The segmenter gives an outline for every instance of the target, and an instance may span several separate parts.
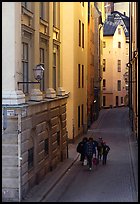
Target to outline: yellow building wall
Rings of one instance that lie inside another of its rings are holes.
[[[63,87],[64,87],[66,91],[70,92],[69,98],[67,102],[67,124],[68,138],[69,136],[72,140],[73,134],[73,117],[74,119],[73,112],[73,87],[74,81],[73,76],[74,68],[73,70],[74,64],[74,54],[73,56],[74,48],[74,24],[73,26],[74,18],[74,4],[71,2],[67,2],[69,3],[61,3],[61,16],[62,22],[61,20],[62,26],[62,40],[61,38],[62,46],[62,71],[63,69],[62,73],[63,79],[62,78],[63,83]]]
[[[126,94],[125,83],[123,76],[126,70],[126,65],[127,61],[126,54],[126,50],[125,35],[122,27],[120,26],[118,26],[114,34],[114,36],[104,36],[102,40],[106,42],[106,48],[103,48],[103,59],[106,59],[106,70],[107,71],[103,72],[103,79],[106,79],[106,90],[103,90],[103,96],[106,96],[106,106],[111,106],[109,105],[116,106],[116,96],[120,97],[119,98],[119,101],[118,105],[124,105],[124,98]],[[118,91],[117,88],[117,81],[120,80],[121,80],[121,91]],[[118,60],[121,60],[121,72],[118,72]],[[121,28],[121,35],[118,35],[118,28]],[[118,48],[118,42],[121,42],[121,48]],[[121,97],[123,97],[123,104],[121,104]]]
[[[62,58],[63,64],[62,62],[63,70],[63,87],[64,87],[66,91],[70,91],[70,94],[67,105],[67,121],[68,137],[73,140],[75,136],[76,138],[81,132],[82,134],[83,129],[82,124],[79,129],[78,126],[78,106],[80,106],[80,108],[83,103],[84,105],[84,124],[87,124],[86,100],[87,94],[87,84],[86,77],[87,71],[86,73],[87,65],[87,16],[88,6],[87,2],[84,2],[84,8],[80,2],[64,2],[66,3],[61,3],[62,8],[63,24],[62,33],[63,31],[62,38]],[[84,88],[78,88],[78,65],[79,63],[82,67],[82,63],[84,66]],[[80,19],[83,24],[84,22],[84,49],[82,49],[79,45],[79,21]],[[74,131],[74,136],[73,134]]]

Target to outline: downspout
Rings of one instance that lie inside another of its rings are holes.
[[[19,202],[21,202],[21,159],[22,161],[21,152],[21,108],[18,112],[18,170],[19,184],[18,182],[19,186],[18,185],[19,188]]]
[[[100,34],[101,36],[100,31],[101,33],[101,29],[103,26],[103,24],[99,24],[99,80],[98,78],[99,82],[99,88],[100,92],[98,93],[100,93],[99,100],[99,110],[101,107],[101,98],[100,100],[101,94],[101,50],[100,52],[101,46],[101,42],[100,44],[101,39]]]
[[[129,70],[129,114],[130,122],[132,130],[133,132],[133,117],[132,113],[133,115],[132,102],[132,62],[131,64],[132,56],[132,2],[129,2],[129,11],[130,25],[130,29],[129,38],[130,36],[129,45],[129,61],[130,65]]]

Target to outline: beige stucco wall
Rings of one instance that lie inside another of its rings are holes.
[[[2,2],[2,50],[2,65],[3,69],[2,74],[2,87],[3,91],[10,90],[16,90],[17,88],[17,83],[16,83],[19,78],[19,76],[16,72],[20,72],[21,68],[21,51],[20,53],[21,40],[18,36],[22,35],[21,34],[21,25],[20,27],[21,21],[21,8],[19,3],[11,2]],[[20,12],[16,12],[17,9]]]

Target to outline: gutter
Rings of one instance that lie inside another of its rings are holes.
[[[18,172],[19,184],[18,182],[19,187],[18,185],[19,191],[19,202],[21,202],[21,163],[22,159],[21,154],[21,110],[19,110],[18,115]]]

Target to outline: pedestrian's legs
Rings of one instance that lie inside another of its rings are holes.
[[[103,163],[101,164],[105,165],[106,163],[107,155],[105,154],[103,154]]]
[[[92,156],[87,156],[88,164],[90,171],[92,167]]]
[[[85,158],[85,154],[81,154],[81,158],[80,161],[82,161],[82,166]]]

